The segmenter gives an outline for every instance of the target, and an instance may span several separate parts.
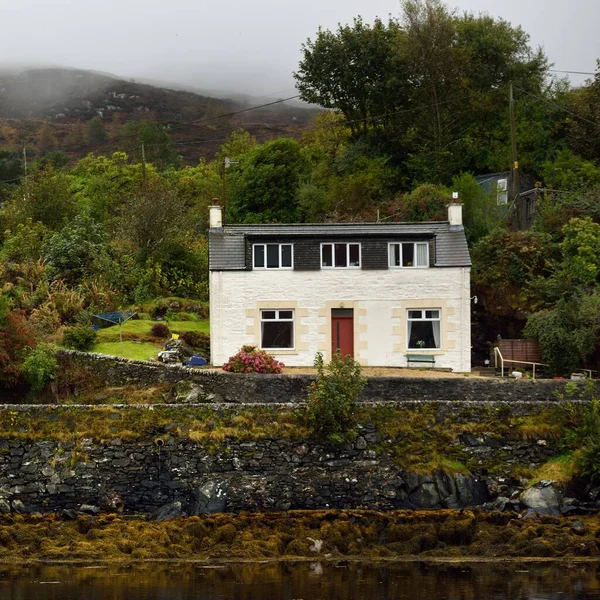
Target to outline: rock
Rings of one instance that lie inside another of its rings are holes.
[[[27,512],[26,508],[24,504],[21,500],[16,499],[11,502],[12,506],[12,512],[20,514],[23,514]]]
[[[418,508],[440,508],[440,497],[438,492],[434,483],[430,482],[431,483],[423,483],[415,492],[411,493],[410,498],[411,502]]]
[[[363,450],[367,448],[367,442],[364,437],[360,436],[358,436],[355,443],[355,446],[357,450]]]
[[[209,480],[198,487],[194,495],[195,501],[191,514],[194,516],[205,514],[209,514],[225,512],[227,503],[227,495],[228,483],[223,480]]]
[[[150,515],[150,520],[157,521],[164,521],[183,517],[185,515],[182,509],[182,503],[179,501],[174,501],[164,505],[159,508]]]
[[[92,515],[95,515],[100,513],[100,508],[96,506],[92,505],[82,504],[79,509],[80,512]]]
[[[586,533],[587,529],[585,525],[582,521],[576,520],[578,521],[574,521],[571,525],[571,531],[578,535],[583,535]]]
[[[483,445],[483,440],[480,438],[470,433],[464,433],[459,435],[460,441],[467,446],[474,447]]]
[[[556,516],[560,515],[560,511],[562,496],[561,492],[552,485],[546,485],[542,487],[534,486],[524,491],[520,499],[521,503],[527,508],[533,511],[538,515],[551,515]]]
[[[61,514],[64,519],[69,520],[76,520],[79,516],[79,512],[74,509],[64,509]]]
[[[5,498],[0,498],[0,513],[2,514],[6,514],[11,512],[11,509],[9,501]]]
[[[439,495],[442,505],[448,508],[459,508],[459,499],[454,480],[452,477],[443,471],[437,470],[433,476],[435,485]]]
[[[508,497],[498,496],[494,501],[484,504],[484,509],[492,511],[493,510],[504,511],[509,501]]]

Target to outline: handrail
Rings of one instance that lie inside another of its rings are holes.
[[[545,363],[532,362],[528,361],[521,361],[510,359],[505,359],[502,355],[501,351],[498,347],[494,347],[495,368],[497,368],[497,360],[498,356],[500,357],[501,367],[501,377],[505,376],[504,375],[504,363],[507,362],[507,363],[520,364],[533,365],[533,378],[535,381],[535,372],[536,366],[550,366]]]

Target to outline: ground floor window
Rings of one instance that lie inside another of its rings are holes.
[[[409,349],[429,349],[441,347],[441,322],[439,309],[410,309],[408,312],[407,325],[408,329],[407,333]]]
[[[265,309],[260,311],[261,329],[261,349],[294,349],[294,310],[287,309],[283,310],[278,309],[276,310]]]

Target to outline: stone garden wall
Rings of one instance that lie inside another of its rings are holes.
[[[314,377],[307,375],[296,375],[232,374],[216,370],[198,369],[176,365],[164,365],[158,362],[136,361],[109,356],[71,351],[59,351],[59,359],[63,368],[77,367],[85,369],[111,386],[132,385],[141,387],[186,381],[195,384],[197,401],[204,402],[262,403],[301,402],[306,399],[308,387]],[[432,378],[381,377],[370,378],[361,399],[365,401],[411,401],[415,402],[440,400],[451,401],[471,400],[476,401],[556,401],[569,383],[563,380],[514,380],[507,378],[490,379],[464,376]],[[600,392],[600,383],[596,382],[596,389]]]

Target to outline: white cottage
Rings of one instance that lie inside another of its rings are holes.
[[[337,349],[352,356],[364,366],[433,366],[463,372],[470,372],[471,354],[470,317],[470,259],[462,222],[462,205],[450,204],[448,222],[263,225],[222,225],[221,206],[211,206],[209,239],[210,257],[210,306],[211,362],[215,365],[223,364],[244,345],[254,345],[264,349],[289,366],[311,366],[318,351],[327,359]]]

